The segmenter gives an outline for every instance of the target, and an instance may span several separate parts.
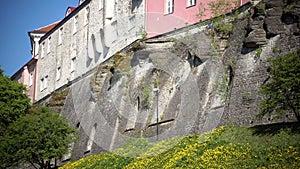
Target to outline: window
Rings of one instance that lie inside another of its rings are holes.
[[[48,38],[47,49],[47,53],[50,53],[51,49],[51,37]]]
[[[66,16],[70,14],[72,11],[70,7],[69,7],[66,13]]]
[[[85,17],[84,22],[86,25],[87,23],[88,25],[89,19],[90,10],[88,6],[85,10]]]
[[[40,91],[42,91],[47,88],[48,82],[48,75],[43,78],[41,78],[40,83]]]
[[[41,78],[40,83],[40,91],[43,91],[44,89],[44,78]]]
[[[108,0],[110,1],[105,1],[106,3],[105,2],[105,6],[104,10],[105,8],[105,12],[106,16],[105,14],[106,19],[111,20],[112,20],[113,16],[114,18],[115,10],[115,2],[112,0]]]
[[[166,0],[166,6],[165,11],[166,9],[165,13],[167,14],[170,14],[174,12],[174,0]]]
[[[78,26],[78,15],[74,17],[74,21],[73,32],[75,34],[77,32]]]
[[[41,58],[43,58],[45,54],[45,42],[42,43],[41,54]]]
[[[57,67],[56,74],[56,80],[57,82],[60,78],[61,74],[61,68],[59,67]]]
[[[99,10],[103,9],[103,0],[99,0]]]
[[[138,12],[138,8],[141,6],[142,2],[142,0],[131,0],[131,14],[136,13]]]
[[[59,45],[62,44],[62,40],[63,28],[60,28],[58,34],[58,43]]]
[[[76,57],[74,57],[73,59],[72,57],[71,64],[71,77],[75,77],[76,63]]]
[[[30,73],[29,82],[29,86],[32,86],[33,84],[33,79],[34,81],[33,76],[33,72]]]
[[[129,21],[128,30],[130,30],[134,28],[136,24],[136,20],[135,15],[131,17],[130,16]]]
[[[196,0],[188,0],[187,5],[188,7],[192,6],[195,6],[196,4]]]
[[[44,81],[44,83],[43,88],[46,89],[48,84],[48,76],[45,76]]]

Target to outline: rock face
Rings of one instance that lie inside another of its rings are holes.
[[[78,159],[86,155],[112,150],[121,146],[123,142],[131,137],[147,137],[151,141],[161,140],[177,136],[207,131],[222,125],[246,125],[268,123],[272,122],[272,116],[259,120],[255,118],[259,110],[259,103],[263,98],[257,91],[268,79],[268,63],[266,59],[292,51],[300,47],[299,24],[299,0],[284,2],[280,0],[263,1],[231,20],[234,28],[229,37],[218,36],[210,22],[201,23],[157,37],[137,42],[116,54],[112,59],[102,64],[92,73],[71,85],[62,110],[62,115],[68,118],[71,125],[77,128],[81,133],[80,139],[74,145],[72,152],[72,159]],[[296,120],[291,114],[280,120],[290,121]]]
[[[155,39],[144,42],[138,42],[131,48],[118,53],[111,61],[100,66],[96,72],[72,85],[64,107],[63,115],[68,117],[76,127],[90,137],[93,126],[97,126],[96,133],[94,138],[81,137],[74,147],[75,160],[81,157],[85,154],[91,154],[114,149],[120,146],[123,141],[131,137],[146,137],[153,141],[171,138],[180,135],[185,135],[193,133],[197,133],[215,128],[219,123],[224,107],[224,102],[216,95],[212,94],[213,85],[217,78],[218,73],[222,72],[220,62],[212,58],[212,52],[210,42],[210,36],[203,32],[199,32],[194,34],[186,39],[179,40]],[[90,151],[86,150],[88,139],[92,139],[95,143]],[[206,115],[210,118],[209,123],[206,122]],[[158,96],[154,91],[159,88]]]
[[[234,76],[230,89],[230,94],[227,100],[226,107],[220,125],[226,125],[230,124],[237,125],[246,125],[266,123],[272,122],[272,116],[266,116],[263,120],[258,120],[254,117],[259,111],[259,103],[263,98],[258,92],[259,88],[269,79],[268,70],[269,66],[267,59],[288,53],[286,52],[294,51],[300,47],[300,38],[299,34],[300,30],[300,22],[299,18],[300,2],[295,0],[296,1],[269,0],[265,0],[253,7],[251,11],[250,16],[245,24],[238,23],[240,26],[245,25],[247,31],[245,35],[245,39],[242,43],[244,47],[240,50],[242,54],[235,53],[236,57]],[[294,114],[289,114],[281,120],[284,121],[290,121],[295,120]],[[233,34],[230,39],[237,39],[244,38],[237,34],[238,35]],[[237,46],[231,43],[229,49],[233,46]],[[252,32],[261,32],[257,34]]]

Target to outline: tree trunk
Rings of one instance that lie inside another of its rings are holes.
[[[300,114],[295,112],[295,115],[297,119],[297,122],[300,123]]]

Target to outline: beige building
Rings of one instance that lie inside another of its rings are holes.
[[[39,41],[39,46],[34,49],[38,50],[36,57],[38,60],[37,65],[36,98],[37,101],[52,93],[54,91],[80,77],[88,72],[112,56],[113,54],[140,38],[143,33],[145,18],[144,14],[145,8],[144,1],[140,0],[126,0],[122,1],[112,0],[80,0],[77,8],[68,7],[65,18],[56,24],[56,26],[44,35]]]

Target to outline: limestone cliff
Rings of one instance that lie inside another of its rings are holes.
[[[252,7],[245,5],[242,14],[230,15],[220,22],[216,19],[197,24],[156,37],[136,42],[117,53],[108,61],[98,66],[97,70],[84,76],[79,80],[70,85],[69,92],[62,109],[62,114],[70,120],[70,124],[79,129],[81,133],[79,141],[75,143],[73,151],[73,159],[78,159],[86,155],[114,149],[120,146],[123,141],[131,137],[146,137],[152,141],[165,139],[180,135],[204,132],[222,125],[246,125],[266,123],[272,122],[272,117],[266,117],[260,121],[255,118],[262,97],[258,92],[259,87],[268,80],[268,58],[283,54],[297,49],[300,45],[299,1],[295,0],[284,1],[280,0],[265,0]],[[295,120],[291,114],[281,120]],[[159,89],[159,94],[155,93],[155,89]]]

